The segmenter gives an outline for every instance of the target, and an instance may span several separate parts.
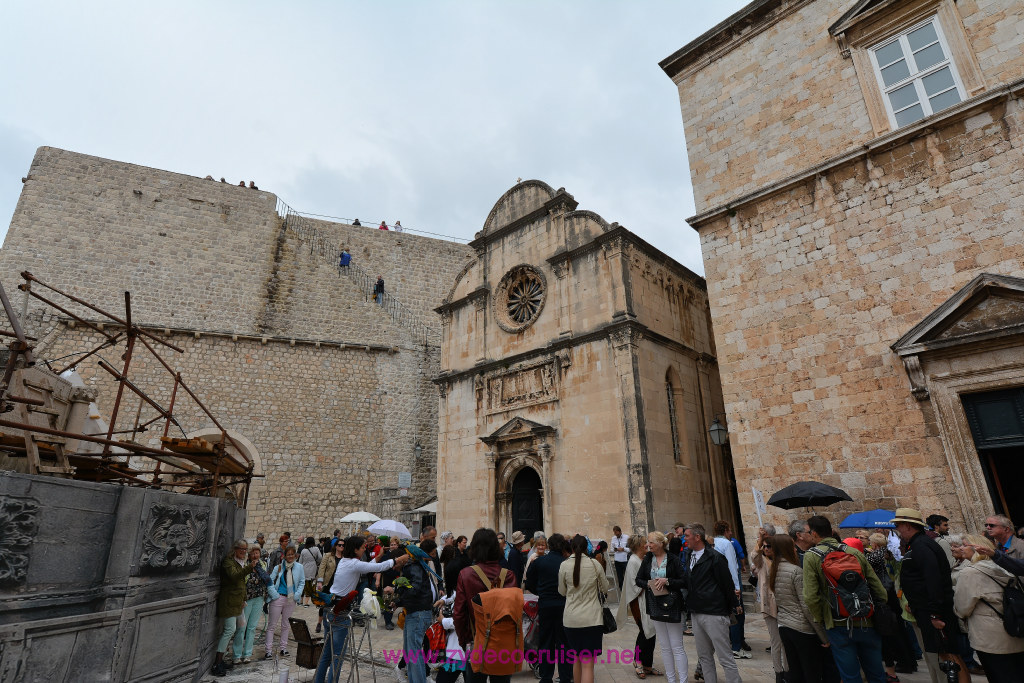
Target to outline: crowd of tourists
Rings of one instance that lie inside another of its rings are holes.
[[[702,523],[678,524],[670,531],[631,535],[614,526],[610,542],[592,540],[582,534],[510,535],[479,528],[471,538],[426,527],[416,544],[368,534],[312,538],[294,544],[286,532],[271,550],[261,534],[252,544],[240,539],[221,565],[222,587],[217,610],[224,623],[213,673],[222,676],[230,665],[252,662],[256,626],[266,618],[264,658],[289,655],[289,618],[299,606],[319,606],[316,632],[324,632],[325,644],[314,678],[315,683],[336,679],[342,667],[349,632],[362,618],[357,609],[364,588],[375,590],[385,629],[402,628],[404,659],[395,669],[411,683],[424,683],[432,673],[437,683],[453,683],[461,674],[468,683],[503,683],[526,662],[543,683],[592,683],[604,636],[629,620],[637,624],[635,674],[638,680],[661,675],[670,683],[683,683],[690,678],[684,636],[693,636],[697,657],[693,678],[714,683],[722,671],[727,682],[741,681],[737,660],[752,657],[744,632],[743,584],[751,586],[769,635],[771,659],[777,681],[897,683],[899,674],[916,671],[922,659],[932,681],[970,681],[971,674],[984,672],[992,682],[1024,681],[1024,596],[1015,577],[1024,573],[1024,545],[1007,518],[996,515],[984,520],[984,534],[951,535],[947,518],[899,508],[889,534],[863,529],[843,540],[824,515],[795,520],[784,534],[767,524],[760,529],[749,558],[727,522],[717,522],[709,535]],[[612,587],[619,591],[616,615],[603,604]],[[664,672],[654,668],[654,646],[660,647]]]

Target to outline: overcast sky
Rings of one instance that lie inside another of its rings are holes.
[[[697,236],[683,221],[694,212],[677,92],[657,62],[745,5],[745,0],[530,0],[307,2],[33,2],[0,3],[0,233],[5,235],[35,149],[43,145],[199,176],[255,181],[300,211],[389,223],[470,239],[500,195],[519,179],[537,178],[572,193],[581,206],[622,224],[695,271],[703,273]]]

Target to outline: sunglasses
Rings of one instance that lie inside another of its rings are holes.
[[[1004,527],[1005,529],[1005,525],[999,524],[995,524],[985,523],[984,526],[986,528],[995,528]]]

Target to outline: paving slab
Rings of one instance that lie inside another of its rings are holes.
[[[258,661],[245,665],[237,665],[224,677],[203,676],[203,682],[223,681],[227,683],[253,682],[264,683],[280,683],[281,672],[288,668],[289,682],[313,680],[313,671],[298,668],[295,662],[294,640],[289,642],[290,657],[279,660]],[[747,616],[745,628],[746,638],[752,649],[752,659],[740,659],[737,664],[743,681],[775,682],[770,653],[765,651],[769,644],[768,634],[761,614],[752,613]],[[372,640],[375,656],[382,664],[371,668],[376,670],[376,683],[406,683],[406,679],[398,680],[390,667],[383,664],[383,653],[387,650],[400,650],[402,643],[402,630],[385,631],[381,620],[381,627],[371,630],[369,636]],[[631,664],[599,661],[595,668],[595,683],[635,683],[637,679]],[[604,636],[604,650],[633,650],[638,628],[631,622],[620,627],[615,633]],[[306,620],[312,634],[317,620],[317,610],[313,607],[297,607],[293,616]],[[688,678],[692,679],[697,660],[694,638],[686,637],[684,643],[689,662]],[[930,683],[922,661],[919,673],[899,675],[901,683]],[[512,676],[512,683],[529,683],[536,680],[529,668]],[[370,664],[360,664],[360,683],[374,683]],[[262,639],[258,637],[253,656],[262,657],[265,651]],[[654,667],[664,671],[660,649],[656,645]],[[667,683],[666,678],[648,676],[648,683]],[[341,680],[347,681],[349,673],[349,666],[346,662]],[[985,681],[985,676],[974,676],[973,681]],[[617,607],[613,603],[609,605],[614,613]],[[719,680],[724,679],[719,668]]]

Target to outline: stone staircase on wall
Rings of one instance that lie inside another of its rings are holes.
[[[368,271],[354,263],[343,269],[338,267],[338,252],[336,244],[319,230],[311,220],[295,211],[279,198],[277,210],[283,219],[286,230],[307,244],[311,255],[318,256],[338,270],[340,276],[348,278],[364,296],[366,301],[372,300],[376,280]],[[440,328],[428,324],[390,293],[385,292],[380,307],[396,324],[410,332],[417,341],[427,346],[440,347]]]

